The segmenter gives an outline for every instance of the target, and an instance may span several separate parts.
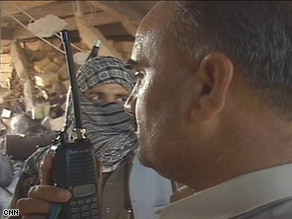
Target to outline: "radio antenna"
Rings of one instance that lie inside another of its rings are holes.
[[[76,74],[72,52],[71,44],[68,30],[64,30],[60,32],[62,33],[61,34],[64,46],[65,54],[66,54],[67,66],[69,71],[69,75],[71,84],[72,96],[74,112],[75,120],[75,126],[76,130],[82,130],[82,126],[81,111],[79,105],[79,95]],[[78,134],[77,132],[77,136],[79,136]]]

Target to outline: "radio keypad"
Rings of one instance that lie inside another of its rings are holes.
[[[82,213],[82,217],[87,217],[91,214],[87,212],[86,212],[84,213]]]
[[[72,208],[71,211],[72,213],[76,213],[79,212],[79,208]]]
[[[80,210],[84,211],[89,210],[89,207],[88,206],[84,206],[80,208],[82,209]]]
[[[91,207],[93,208],[97,208],[97,204],[92,204]]]
[[[78,203],[78,205],[83,205],[84,204],[84,200],[79,200]]]
[[[98,210],[94,210],[90,213],[93,215],[94,215],[98,214]]]
[[[85,202],[86,203],[88,204],[91,203],[91,199],[86,199]]]
[[[97,197],[92,197],[94,198],[78,199],[78,201],[73,201],[70,203],[71,209],[72,219],[88,219],[86,218],[95,219],[100,219],[98,215],[99,212],[97,208],[98,208],[98,206],[97,201],[98,201]],[[91,207],[91,212],[90,210]]]
[[[73,201],[69,204],[73,207],[76,206],[77,203],[74,201]]]

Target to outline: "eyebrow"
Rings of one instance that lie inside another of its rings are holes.
[[[99,91],[97,92],[94,90],[90,90],[89,92],[88,90],[88,95],[93,95],[91,94],[98,95],[103,95],[106,93],[102,92]]]
[[[121,94],[116,94],[117,97],[128,97],[130,95],[125,93],[123,94],[119,93]]]

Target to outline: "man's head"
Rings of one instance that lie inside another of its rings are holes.
[[[134,120],[133,116],[126,113],[123,107],[124,102],[134,86],[134,76],[130,70],[126,69],[122,60],[108,56],[100,56],[89,60],[80,68],[77,74],[77,81],[80,91],[79,96],[80,108],[82,119],[82,125],[86,130],[86,135],[93,145],[97,159],[103,163],[103,172],[109,172],[114,170],[123,162],[125,157],[135,149],[136,149],[138,144],[136,135],[133,130]],[[69,100],[66,123],[66,131],[69,137],[74,137],[74,132],[72,132],[75,126],[74,112],[71,95],[69,95]]]
[[[199,190],[244,173],[291,161],[291,153],[285,153],[285,149],[275,147],[275,143],[285,145],[291,133],[291,126],[286,129],[284,119],[291,119],[292,102],[289,93],[292,87],[292,24],[292,8],[290,2],[189,2],[161,2],[148,14],[139,27],[132,55],[135,69],[141,77],[133,93],[135,109],[137,119],[141,161],[146,165],[154,168],[165,176],[189,185]]]
[[[91,59],[80,68],[78,75],[78,83],[81,91],[85,97],[95,104],[111,103],[117,103],[123,105],[125,102],[134,85],[134,79],[132,74],[129,70],[124,67],[123,61],[113,57],[106,57],[103,56]]]

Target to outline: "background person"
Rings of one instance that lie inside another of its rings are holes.
[[[129,218],[128,210],[131,208],[134,214],[130,215],[131,218],[151,219],[157,217],[155,211],[169,203],[169,198],[172,192],[171,182],[157,174],[154,170],[144,167],[138,162],[134,162],[134,167],[132,172],[132,163],[138,144],[136,136],[133,130],[133,117],[124,111],[123,105],[134,85],[134,78],[132,73],[124,67],[124,63],[119,59],[112,57],[99,57],[91,59],[82,66],[78,72],[77,79],[80,91],[80,105],[82,116],[83,126],[87,131],[87,136],[93,144],[97,159],[102,162],[103,169],[102,208],[102,218],[116,219]],[[40,174],[38,174],[40,162],[47,153],[47,149],[43,149],[38,151],[28,159],[24,169],[23,174],[17,186],[11,208],[19,208],[22,215],[49,213],[51,202],[59,202],[56,192],[63,189],[45,186],[46,191],[35,200],[31,196],[30,192],[43,187],[33,187],[39,180]],[[74,126],[74,118],[72,101],[70,95],[67,114],[66,131],[71,137]],[[138,175],[143,175],[153,180],[144,182],[139,184],[132,182]],[[41,184],[49,184],[52,175],[44,173],[43,177],[40,181]],[[48,157],[48,163],[42,170],[51,170],[52,166],[52,160]],[[139,198],[136,193],[143,194]],[[27,198],[28,189],[31,188]],[[153,186],[151,182],[157,183]],[[20,198],[19,205],[16,204]],[[61,199],[63,202],[68,200]]]

